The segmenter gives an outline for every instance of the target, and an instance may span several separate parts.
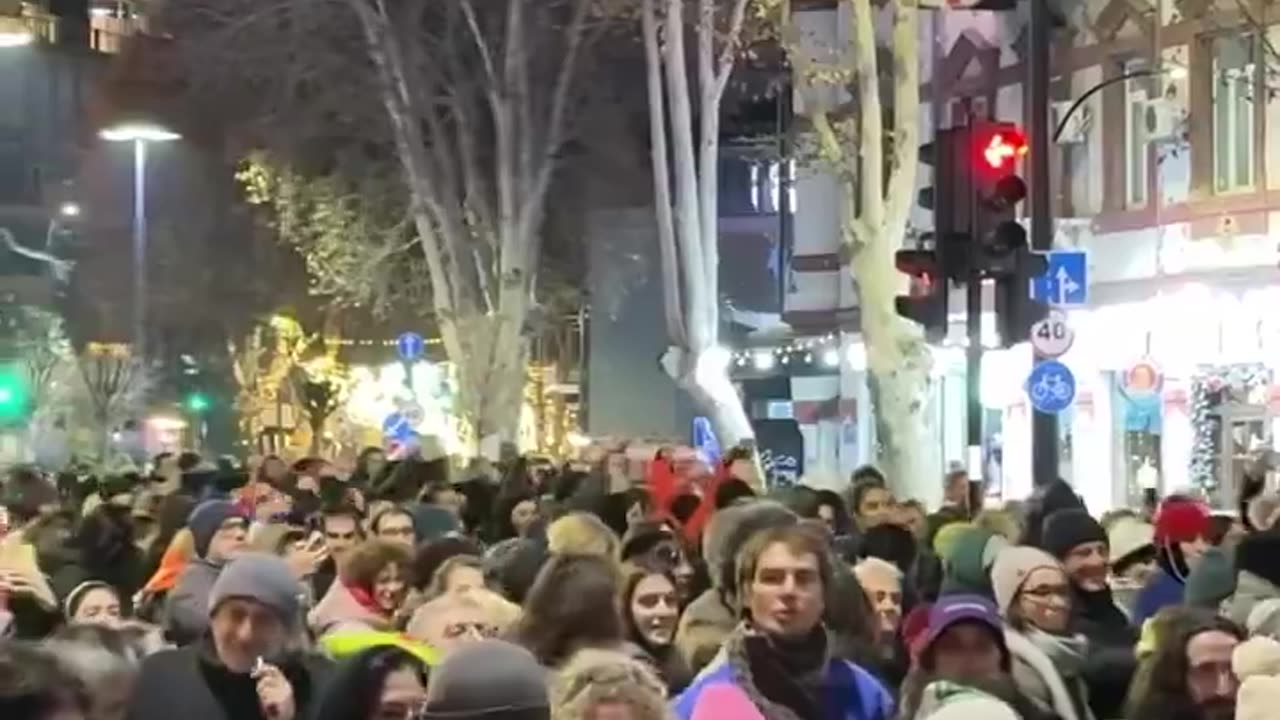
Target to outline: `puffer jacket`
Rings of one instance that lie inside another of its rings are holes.
[[[1226,615],[1234,622],[1243,627],[1247,627],[1250,614],[1255,607],[1266,601],[1280,599],[1280,588],[1262,577],[1246,570],[1240,570],[1237,574],[1237,579],[1235,592],[1225,604]]]

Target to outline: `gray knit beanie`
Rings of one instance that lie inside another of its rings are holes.
[[[286,626],[292,626],[298,619],[303,588],[286,562],[277,556],[263,553],[246,553],[237,557],[223,568],[211,589],[209,600],[209,612],[212,617],[223,601],[234,598],[253,600],[273,610]]]
[[[457,648],[432,673],[423,720],[546,720],[550,717],[546,672],[531,653],[523,647],[499,640],[485,640]]]

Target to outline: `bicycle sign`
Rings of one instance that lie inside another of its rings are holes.
[[[1076,390],[1076,381],[1070,369],[1057,360],[1047,360],[1036,365],[1031,372],[1026,385],[1026,390],[1032,405],[1037,411],[1055,415],[1070,406],[1075,398]]]
[[[1032,346],[1039,355],[1049,358],[1056,358],[1066,353],[1070,348],[1074,340],[1074,334],[1068,324],[1066,314],[1060,310],[1054,309],[1049,311],[1048,316],[1032,326],[1030,337]]]

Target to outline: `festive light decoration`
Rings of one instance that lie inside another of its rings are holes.
[[[1217,412],[1222,405],[1232,403],[1250,403],[1258,391],[1264,391],[1272,379],[1270,370],[1258,364],[1238,364],[1203,368],[1192,379],[1190,409],[1193,438],[1189,475],[1194,486],[1207,493],[1215,491],[1218,486],[1218,450],[1215,445],[1221,430],[1221,419]]]

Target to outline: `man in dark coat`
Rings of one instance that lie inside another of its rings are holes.
[[[1063,509],[1048,515],[1043,524],[1041,539],[1043,548],[1063,562],[1072,586],[1072,630],[1088,638],[1089,648],[1083,675],[1089,687],[1089,702],[1095,718],[1121,717],[1130,681],[1136,668],[1135,646],[1138,634],[1115,601],[1108,582],[1109,547],[1106,532],[1084,509]]]
[[[300,599],[303,589],[287,564],[276,556],[246,552],[229,563],[220,573],[209,595],[209,630],[193,645],[152,655],[142,663],[127,715],[128,720],[168,720],[177,716],[187,720],[304,720],[316,701],[331,669],[324,659],[289,652],[290,642],[301,626]]]

